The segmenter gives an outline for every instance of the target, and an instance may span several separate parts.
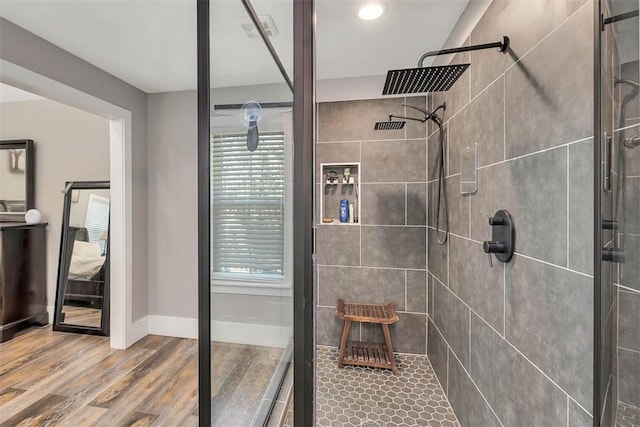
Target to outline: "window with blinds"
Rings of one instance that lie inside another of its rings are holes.
[[[216,135],[211,138],[211,198],[212,228],[212,274],[216,277],[256,280],[265,279],[279,280],[284,278],[285,206],[285,155],[284,132],[261,132],[258,149],[253,152],[248,152],[246,133]]]
[[[109,226],[109,198],[104,197],[93,194],[89,194],[85,224],[90,242],[97,242],[100,246],[101,251],[104,255],[106,248],[106,243]]]

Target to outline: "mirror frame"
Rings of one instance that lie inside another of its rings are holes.
[[[56,290],[56,300],[54,312],[54,321],[52,327],[54,331],[68,332],[104,336],[109,336],[110,330],[110,237],[108,237],[106,254],[104,266],[105,272],[104,290],[102,306],[101,327],[95,327],[69,324],[61,322],[63,304],[67,281],[67,268],[65,267],[69,261],[65,249],[68,244],[66,240],[68,236],[67,230],[69,226],[69,221],[71,210],[71,202],[73,190],[93,190],[110,189],[110,181],[91,181],[75,182],[66,182],[61,233],[57,283]]]
[[[24,149],[26,154],[25,165],[25,212],[0,212],[0,222],[25,222],[24,215],[29,209],[35,208],[35,156],[34,141],[27,139],[22,139],[18,140],[0,140],[0,150],[17,149]]]

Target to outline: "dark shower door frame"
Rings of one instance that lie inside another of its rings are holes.
[[[601,73],[602,57],[602,0],[596,0],[594,4],[594,119],[593,169],[594,175],[594,225],[594,259],[593,271],[594,299],[593,314],[594,318],[593,385],[593,427],[599,427],[602,413],[602,406],[600,398],[601,380],[601,360],[602,348],[601,341],[602,327],[601,310],[602,250],[603,246],[602,231],[602,205],[601,183],[602,179],[601,160],[602,128],[601,124],[602,108],[602,99],[601,88],[602,80]]]
[[[294,218],[293,231],[294,273],[293,297],[294,311],[293,344],[294,380],[294,426],[310,426],[314,424],[314,328],[313,221],[313,194],[314,190],[313,167],[314,123],[315,110],[314,39],[314,0],[293,0],[294,40],[294,101],[293,106],[294,130]],[[211,425],[211,348],[210,239],[210,84],[210,0],[197,0],[197,67],[198,181],[198,350],[199,426]]]

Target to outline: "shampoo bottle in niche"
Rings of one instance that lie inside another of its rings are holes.
[[[340,202],[340,222],[344,223],[348,222],[349,218],[349,204],[347,199],[342,199]]]

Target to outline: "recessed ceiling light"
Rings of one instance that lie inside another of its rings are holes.
[[[374,20],[378,18],[382,15],[384,10],[381,4],[375,3],[369,3],[360,8],[358,15],[359,15],[360,19],[365,20]]]

